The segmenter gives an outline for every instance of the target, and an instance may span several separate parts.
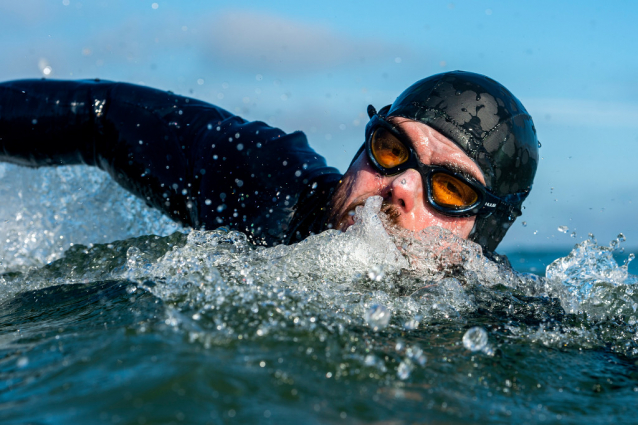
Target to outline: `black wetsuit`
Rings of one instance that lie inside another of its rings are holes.
[[[98,81],[60,81],[24,80],[0,84],[0,160],[31,167],[78,164],[94,165],[107,172],[122,186],[177,221],[195,228],[213,229],[223,226],[242,231],[269,245],[294,242],[325,229],[330,198],[342,175],[309,147],[305,134],[298,132],[287,134],[262,122],[249,122],[211,104],[162,91],[129,84]]]

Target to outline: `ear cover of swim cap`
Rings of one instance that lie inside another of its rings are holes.
[[[488,217],[478,216],[469,238],[490,251],[494,251],[516,218],[521,214],[520,208],[532,185],[538,163],[538,141],[532,119],[518,99],[501,84],[483,75],[460,71],[454,71],[428,77],[412,85],[397,98],[387,113],[386,117],[401,117],[422,122],[433,128],[457,144],[482,169],[487,188],[496,195],[509,201],[514,209],[498,209]]]

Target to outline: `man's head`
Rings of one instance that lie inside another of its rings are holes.
[[[538,161],[538,142],[531,118],[520,102],[503,86],[487,77],[478,74],[456,71],[430,77],[416,83],[403,92],[393,104],[380,110],[378,114],[370,107],[371,120],[366,129],[366,141],[355,158],[334,195],[332,222],[335,227],[345,229],[352,223],[351,212],[370,196],[379,195],[384,198],[384,209],[398,225],[415,232],[436,225],[450,230],[459,236],[473,240],[490,251],[494,250],[520,212],[521,205],[531,188]],[[393,158],[383,158],[385,148]]]

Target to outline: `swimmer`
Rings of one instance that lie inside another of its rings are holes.
[[[100,167],[122,186],[181,224],[195,228],[213,229],[224,226],[247,233],[267,245],[289,244],[331,228],[345,230],[353,224],[352,211],[372,195],[383,197],[383,209],[397,226],[416,232],[437,225],[479,244],[488,254],[494,251],[518,215],[531,189],[538,162],[538,143],[532,119],[518,99],[500,84],[490,78],[470,72],[454,71],[428,77],[407,88],[392,104],[377,110],[370,105],[364,141],[345,174],[327,165],[325,159],[312,150],[303,132],[286,133],[261,122],[249,122],[220,108],[201,101],[135,85],[102,81],[60,81],[26,80],[0,83],[0,160],[26,166],[86,164]]]

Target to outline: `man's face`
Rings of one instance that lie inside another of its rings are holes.
[[[431,226],[438,226],[446,229],[463,238],[467,238],[474,225],[475,217],[449,217],[438,212],[428,202],[424,190],[422,177],[416,169],[409,169],[397,175],[389,176],[381,175],[370,163],[365,149],[345,174],[333,197],[332,222],[333,227],[344,231],[354,223],[353,214],[355,207],[364,204],[368,197],[378,195],[384,198],[384,209],[397,225],[411,231],[419,231]],[[456,171],[461,171],[472,176],[481,183],[485,183],[481,170],[458,146],[437,131],[422,123],[398,117],[388,119],[403,135],[405,140],[410,141],[422,164],[441,166]]]

